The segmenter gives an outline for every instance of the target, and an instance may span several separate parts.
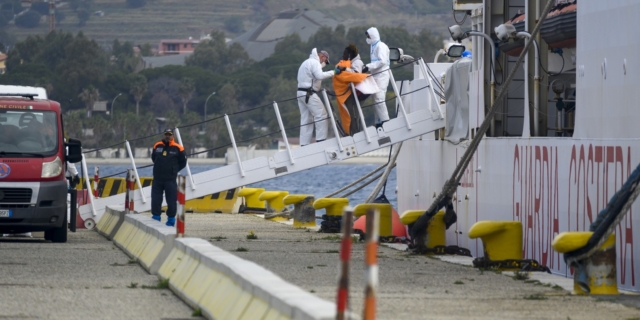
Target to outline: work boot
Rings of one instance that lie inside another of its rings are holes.
[[[171,227],[175,226],[175,224],[176,218],[174,217],[168,217],[166,224],[166,225]]]
[[[161,216],[159,215],[152,215],[152,219],[153,219],[160,222],[161,220]]]

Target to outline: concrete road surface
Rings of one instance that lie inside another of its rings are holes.
[[[40,238],[27,239],[19,238],[0,238],[0,319],[198,319],[191,316],[194,311],[168,289],[157,289],[158,277],[149,274],[114,245],[94,231],[78,230],[77,234],[69,233],[69,241],[65,244],[55,244]]]

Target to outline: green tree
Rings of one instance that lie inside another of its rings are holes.
[[[186,66],[196,66],[218,73],[230,73],[244,67],[249,66],[252,62],[248,55],[242,46],[238,44],[233,44],[227,48],[225,41],[224,33],[214,30],[211,34],[211,40],[202,41],[196,48],[191,56],[185,60]]]
[[[15,18],[15,22],[16,26],[23,28],[33,28],[37,27],[40,22],[42,15],[35,11],[30,10],[25,13]]]
[[[180,82],[178,89],[179,91],[179,95],[180,95],[183,107],[183,114],[187,114],[187,105],[189,101],[192,97],[194,92],[195,92],[195,84],[192,78],[183,78]]]
[[[83,139],[83,124],[86,118],[82,110],[73,110],[64,113],[63,116],[65,135],[65,137],[70,138]]]
[[[139,74],[131,74],[130,79],[130,94],[132,94],[136,103],[136,115],[139,115],[139,104],[147,90],[147,79],[143,76]]]
[[[153,56],[153,54],[151,46],[149,43],[144,43],[140,48],[140,54],[144,57],[148,57]]]
[[[87,21],[90,19],[91,15],[89,9],[81,8],[83,9],[78,9],[76,12],[78,19],[79,19],[78,26],[85,26]]]
[[[235,33],[239,33],[243,31],[244,31],[244,27],[243,22],[241,18],[236,16],[230,16],[232,17],[228,17],[225,21],[225,28],[230,32]]]
[[[88,118],[91,118],[93,106],[96,101],[98,101],[99,97],[99,90],[91,85],[87,88],[83,89],[83,90],[79,95],[80,100],[85,104],[86,109]]]
[[[238,109],[237,93],[235,87],[231,84],[227,83],[218,91],[217,95],[221,105],[221,113],[228,114],[236,112]]]

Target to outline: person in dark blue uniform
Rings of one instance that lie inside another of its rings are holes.
[[[174,226],[176,213],[177,201],[177,183],[176,181],[178,172],[186,166],[187,161],[183,146],[175,142],[172,129],[166,129],[164,132],[164,139],[154,144],[151,158],[154,164],[153,169],[153,178],[151,200],[151,206],[152,218],[161,222],[161,209],[163,193],[166,197],[167,207],[167,226]]]

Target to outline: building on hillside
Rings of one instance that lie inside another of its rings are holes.
[[[249,31],[234,39],[232,43],[236,42],[242,45],[253,60],[260,61],[268,57],[274,52],[277,42],[289,35],[296,33],[301,37],[302,41],[306,41],[322,27],[329,27],[334,28],[338,25],[337,21],[316,10],[300,10],[296,10],[281,12],[267,21]]]
[[[158,46],[158,54],[161,56],[183,54],[193,52],[200,40],[195,40],[190,37],[187,39],[165,39],[161,40]]]
[[[4,74],[6,71],[6,61],[8,56],[5,54],[1,52],[0,53],[0,74]]]

